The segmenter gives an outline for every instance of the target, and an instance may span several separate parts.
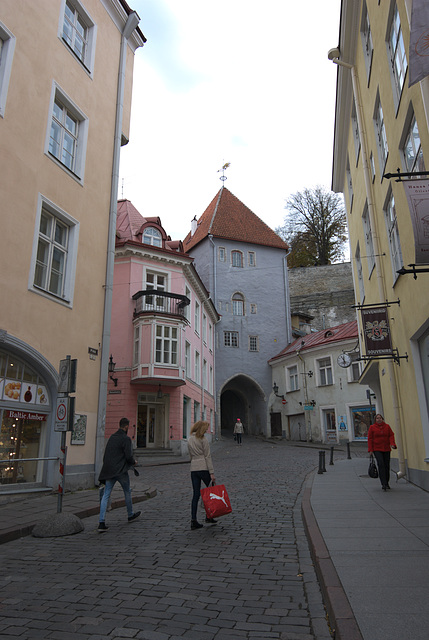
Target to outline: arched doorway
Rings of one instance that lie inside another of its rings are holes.
[[[244,425],[246,434],[255,435],[265,434],[267,429],[266,420],[266,398],[264,392],[257,382],[248,376],[240,374],[225,382],[220,392],[220,400],[221,432],[228,434],[232,434],[236,419],[240,418]]]

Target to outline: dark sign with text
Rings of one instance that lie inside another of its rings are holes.
[[[366,352],[368,356],[392,355],[392,346],[389,322],[387,314],[387,308],[368,308],[366,309],[361,309],[361,314],[365,341]]]

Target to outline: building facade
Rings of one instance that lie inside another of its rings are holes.
[[[298,338],[270,361],[274,390],[272,407],[273,421],[281,424],[283,436],[290,440],[328,443],[332,444],[351,441],[366,441],[369,425],[373,423],[375,407],[372,396],[367,396],[366,390],[358,383],[363,367],[359,359],[358,329],[356,320],[347,323],[309,334]]]
[[[221,317],[220,322],[216,324],[216,411],[218,418],[218,431],[232,430],[238,416],[249,434],[270,436],[272,429],[270,421],[269,401],[272,391],[271,372],[267,362],[279,346],[291,342],[290,316],[286,243],[258,217],[226,188],[222,187],[199,220],[194,219],[191,231],[184,241],[184,247],[195,259],[195,266],[211,296]]]
[[[425,217],[421,217],[419,230],[408,193],[414,190],[421,194],[418,208],[427,202],[427,182],[420,182],[429,161],[428,115],[429,111],[429,77],[410,83],[418,48],[410,45],[412,12],[412,0],[389,0],[378,2],[342,0],[339,46],[329,51],[328,58],[338,65],[332,189],[344,193],[347,211],[355,292],[357,298],[361,356],[365,365],[360,381],[370,387],[375,396],[377,409],[394,430],[398,447],[395,462],[400,477],[404,476],[419,486],[429,489],[429,370],[428,365],[429,321],[428,274],[421,270],[415,277],[407,271],[409,265],[427,265],[429,258]],[[427,4],[415,1],[413,6],[427,12]],[[398,182],[398,171],[404,175]]]
[[[134,51],[144,43],[137,15],[122,0],[42,0],[24,5],[14,0],[3,0],[0,9],[0,110],[2,231],[0,235],[1,292],[0,337],[0,492],[57,488],[61,438],[56,422],[60,361],[70,355],[77,363],[74,430],[67,434],[66,488],[94,486],[94,479],[100,391],[105,326],[105,300],[109,223],[114,216],[111,194],[114,190],[116,207],[117,183],[112,169],[119,161],[120,140],[128,140]],[[118,96],[121,100],[121,112],[117,108]]]
[[[129,434],[137,449],[170,449],[179,455],[186,450],[185,444],[193,422],[205,418],[210,424],[209,434],[213,435],[215,422],[214,381],[214,329],[219,317],[206,289],[194,267],[192,258],[184,252],[182,242],[170,240],[159,218],[144,218],[127,199],[118,202],[117,231],[113,292],[111,348],[112,361],[108,392],[106,419],[106,438],[117,429],[120,418],[126,415],[130,420]]]

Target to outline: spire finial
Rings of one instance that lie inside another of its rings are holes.
[[[227,162],[217,171],[220,172],[222,171],[222,175],[219,179],[223,182],[227,179],[227,176],[225,176],[225,170],[231,165],[229,164],[231,163]]]

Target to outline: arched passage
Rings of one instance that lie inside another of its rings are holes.
[[[258,383],[248,376],[243,374],[239,374],[226,382],[220,392],[220,400],[221,432],[232,433],[236,421],[239,416],[244,425],[247,434],[256,435],[265,433],[266,427],[266,400],[265,395]]]

